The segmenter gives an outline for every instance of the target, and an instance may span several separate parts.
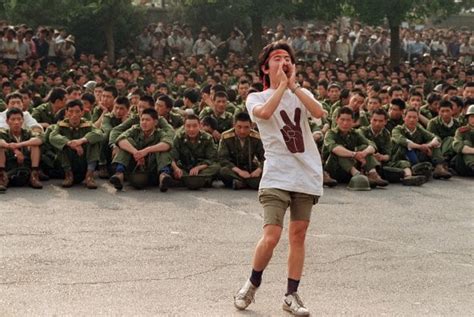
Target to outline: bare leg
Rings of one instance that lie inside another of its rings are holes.
[[[39,166],[41,155],[40,147],[38,146],[31,146],[30,148],[30,152],[31,162],[32,168],[36,168],[39,167]]]
[[[266,267],[272,257],[274,249],[278,243],[281,235],[282,229],[279,225],[266,225],[264,228],[263,235],[257,244],[254,255],[253,262],[253,269],[257,271],[263,271]]]
[[[289,225],[289,243],[288,270],[288,278],[296,280],[300,280],[302,274],[304,262],[305,254],[305,242],[306,232],[309,225],[309,221],[298,220],[296,221],[291,221]]]
[[[4,148],[0,148],[0,168],[5,168],[6,163],[6,159],[5,150]]]

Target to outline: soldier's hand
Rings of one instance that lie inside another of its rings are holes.
[[[79,140],[72,140],[68,142],[67,145],[75,150],[76,150],[76,148],[81,146],[81,144]]]
[[[147,154],[144,150],[141,150],[137,151],[137,152],[133,154],[134,159],[137,161],[145,158]]]
[[[250,175],[250,177],[260,177],[262,173],[262,169],[260,168],[258,168],[254,170]]]
[[[362,162],[363,159],[365,162],[365,156],[363,152],[359,151],[357,151],[354,157],[354,159],[355,159],[360,162]]]
[[[8,143],[8,148],[12,150],[16,150],[21,148],[21,145],[20,147],[18,143],[11,142],[13,143]]]
[[[212,134],[212,135],[216,141],[219,141],[221,137],[221,133],[218,132],[220,131],[214,130]]]
[[[82,146],[78,146],[73,149],[76,151],[76,152],[78,156],[83,156],[84,152],[84,150]]]
[[[173,172],[173,174],[176,180],[177,178],[178,180],[182,178],[183,174],[183,172],[180,168],[176,168]]]
[[[190,176],[197,176],[199,174],[200,170],[199,168],[195,167],[191,169],[189,173]]]
[[[16,156],[17,162],[20,165],[24,164],[23,163],[25,158],[24,157],[23,153],[17,149],[15,149],[14,152],[15,158]]]
[[[252,175],[248,172],[244,170],[242,170],[239,172],[239,176],[245,179],[252,177],[250,176]]]

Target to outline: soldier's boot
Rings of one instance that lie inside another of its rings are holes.
[[[162,172],[159,177],[159,188],[161,192],[166,192],[171,186],[173,182],[171,177],[169,174]]]
[[[85,177],[85,184],[88,189],[97,189],[98,187],[95,181],[94,172],[95,171],[92,171],[88,170]]]
[[[232,182],[232,188],[235,190],[243,189],[246,188],[246,184],[243,182],[237,179],[234,179]]]
[[[30,186],[35,189],[42,189],[43,187],[43,186],[40,180],[40,174],[39,170],[35,169],[37,170],[32,170],[30,176]]]
[[[98,168],[98,177],[101,179],[109,179],[110,176],[106,165],[99,165]]]
[[[374,171],[369,173],[368,172],[367,176],[371,187],[374,188],[378,186],[380,187],[384,187],[388,185],[389,184],[386,180],[382,179],[376,171]]]
[[[1,171],[0,172],[0,193],[5,193],[7,189],[8,185],[8,177],[5,171],[3,170]]]
[[[67,188],[69,188],[73,186],[74,180],[74,176],[72,171],[65,171],[65,175],[64,179],[62,183],[62,187]]]
[[[323,184],[324,186],[333,187],[337,185],[338,184],[337,180],[333,179],[327,171],[323,171]]]
[[[39,170],[39,180],[42,181],[47,181],[51,178],[41,170]]]
[[[433,172],[433,178],[436,179],[448,179],[452,177],[452,174],[445,168],[443,164],[437,164]]]
[[[115,189],[120,190],[124,189],[123,188],[124,174],[119,172],[116,172],[109,180],[109,182],[113,185]]]
[[[410,176],[405,176],[402,180],[402,184],[406,186],[420,186],[426,182],[427,181],[425,176],[421,175],[414,175]]]

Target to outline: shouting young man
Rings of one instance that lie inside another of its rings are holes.
[[[305,238],[310,219],[312,207],[323,193],[323,174],[320,156],[309,126],[309,117],[320,118],[326,114],[322,106],[308,90],[302,88],[296,81],[295,58],[293,50],[287,42],[272,42],[264,48],[259,57],[259,70],[265,89],[261,92],[251,94],[247,97],[246,106],[249,114],[258,127],[263,144],[266,158],[259,190],[259,198],[264,210],[263,235],[256,247],[253,260],[251,276],[234,297],[234,304],[236,308],[243,310],[253,301],[255,293],[261,284],[263,272],[272,257],[274,249],[278,243],[283,229],[283,221],[286,210],[290,207],[288,271],[288,282],[283,304],[283,309],[299,316],[310,315],[297,292],[302,274],[305,254]]]

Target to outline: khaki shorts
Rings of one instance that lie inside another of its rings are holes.
[[[259,190],[258,195],[259,200],[263,207],[264,211],[264,226],[269,224],[283,226],[286,211],[290,206],[290,221],[300,220],[309,221],[311,216],[312,206],[318,202],[319,196],[296,192],[291,192],[284,190],[273,188],[265,188]]]

